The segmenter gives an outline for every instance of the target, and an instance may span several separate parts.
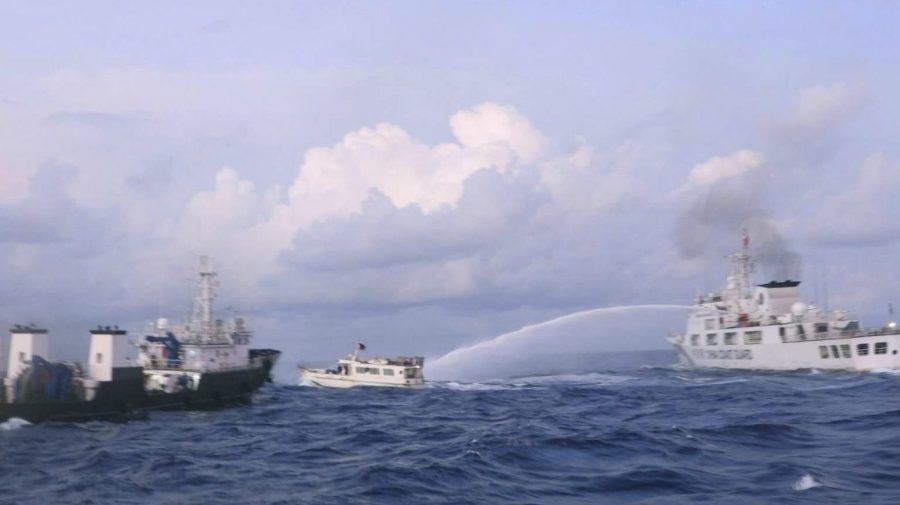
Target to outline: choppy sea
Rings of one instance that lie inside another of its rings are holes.
[[[423,390],[359,389],[341,391],[290,385],[269,385],[259,392],[252,405],[208,412],[160,412],[127,423],[51,423],[26,427],[12,420],[0,425],[0,503],[21,504],[356,504],[495,504],[866,503],[900,504],[900,376],[884,373],[815,372],[761,373],[686,370],[660,363],[672,357],[666,353],[628,364],[588,370],[476,382],[456,381],[434,382]]]

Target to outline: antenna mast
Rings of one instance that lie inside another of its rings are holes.
[[[216,293],[215,272],[212,270],[208,256],[200,256],[198,264],[198,273],[199,277],[192,319],[192,327],[196,329],[202,342],[208,342],[212,339],[213,331],[213,323],[212,318],[213,304],[216,297]]]
[[[753,295],[751,291],[752,281],[751,276],[754,270],[754,266],[749,253],[750,238],[746,229],[742,230],[742,243],[741,250],[737,253],[730,256],[733,262],[733,274],[738,283],[737,288],[740,298],[749,298]]]

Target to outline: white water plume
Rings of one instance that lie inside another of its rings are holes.
[[[670,331],[682,329],[685,323],[685,311],[693,307],[681,305],[634,305],[600,308],[577,312],[525,327],[470,346],[457,349],[433,361],[427,368],[428,378],[440,380],[467,380],[553,373],[569,373],[575,371],[573,357],[582,357],[589,353],[666,349],[668,345],[664,338]],[[581,359],[579,366],[586,366]],[[603,368],[609,365],[598,365]]]

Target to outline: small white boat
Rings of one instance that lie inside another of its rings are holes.
[[[322,387],[339,388],[351,388],[357,386],[370,386],[412,388],[423,387],[425,382],[423,373],[424,363],[424,357],[368,358],[360,358],[359,352],[366,349],[361,343],[356,352],[343,359],[339,359],[335,369],[313,369],[300,366],[300,384],[306,384],[311,383]]]

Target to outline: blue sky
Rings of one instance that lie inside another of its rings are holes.
[[[830,300],[880,325],[886,304],[896,300],[897,253],[900,150],[895,140],[900,109],[899,7],[888,2],[265,2],[207,2],[134,5],[92,2],[5,5],[0,13],[0,252],[0,323],[38,320],[61,334],[79,335],[99,320],[132,325],[188,303],[184,280],[194,253],[213,255],[223,276],[223,304],[238,307],[256,321],[261,341],[313,359],[328,358],[364,336],[384,351],[435,354],[575,310],[622,304],[689,302],[695,292],[716,289],[725,267],[721,257],[737,242],[742,225],[750,227],[765,258],[760,275],[798,275],[800,263],[809,287],[828,285]]]

